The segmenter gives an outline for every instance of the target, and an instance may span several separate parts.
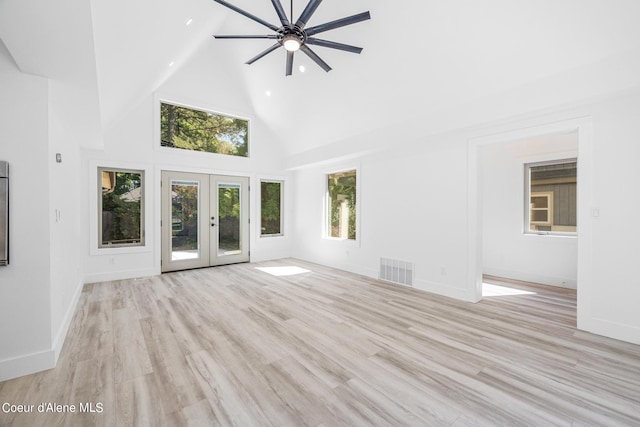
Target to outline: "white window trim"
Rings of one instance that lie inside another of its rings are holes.
[[[274,178],[258,177],[259,193],[258,202],[259,206],[258,213],[259,220],[258,229],[258,236],[261,238],[270,238],[285,237],[285,222],[284,218],[285,214],[285,180],[282,178]],[[271,183],[278,183],[281,185],[280,192],[280,233],[274,234],[262,234],[262,182]]]
[[[149,184],[153,182],[153,171],[151,166],[142,164],[113,161],[103,161],[91,160],[89,167],[89,196],[90,206],[92,206],[89,224],[89,242],[90,246],[89,251],[91,256],[102,255],[131,254],[129,253],[147,253],[152,251],[153,237],[149,232],[153,220],[152,197],[153,191]],[[99,247],[99,233],[98,229],[99,225],[98,214],[99,216],[98,185],[98,168],[121,170],[144,171],[143,193],[144,195],[144,222],[143,229],[145,230],[144,245],[133,246]]]
[[[530,200],[531,196],[530,189],[530,167],[576,162],[577,168],[579,174],[579,164],[578,159],[575,155],[570,157],[561,156],[551,159],[532,161],[527,161],[523,163],[524,177],[524,183],[523,228],[523,235],[528,236],[559,237],[564,237],[577,238],[579,232],[547,231],[530,231]],[[576,177],[576,182],[578,181],[578,177]]]
[[[325,240],[335,242],[339,242],[346,245],[359,247],[361,240],[361,181],[362,181],[360,164],[353,164],[324,169],[322,177],[324,183],[323,212],[322,219],[323,217],[322,238]],[[329,229],[329,200],[328,177],[331,174],[351,171],[356,170],[356,239],[338,238],[330,236]]]

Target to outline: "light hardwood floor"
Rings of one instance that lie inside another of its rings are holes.
[[[361,426],[525,426],[640,425],[640,347],[575,330],[575,291],[519,283],[505,285],[526,290],[532,294],[484,298],[479,304],[470,304],[291,259],[258,264],[245,264],[165,274],[158,277],[86,285],[56,369],[0,383],[0,403],[28,404],[52,403],[77,405],[75,413],[0,414],[1,426],[179,426],[186,425]],[[303,274],[276,276],[256,268],[290,266],[310,270]],[[103,404],[102,413],[79,412],[79,403]]]

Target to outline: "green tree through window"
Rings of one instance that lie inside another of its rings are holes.
[[[242,119],[174,105],[166,103],[161,103],[161,146],[178,148],[187,150],[248,157],[248,121]]]
[[[100,230],[99,243],[100,247],[123,245],[142,245],[144,237],[143,228],[143,200],[144,196],[143,189],[143,172],[108,169],[98,169],[101,188],[100,209]]]
[[[282,215],[281,211],[282,207],[282,181],[261,181],[261,235],[264,236],[282,235]]]
[[[219,240],[219,249],[226,251],[236,251],[241,249],[240,226],[240,212],[241,186],[238,184],[219,184],[218,190]]]
[[[328,177],[328,193],[329,201],[328,206],[329,210],[328,214],[329,226],[328,233],[330,237],[355,240],[356,238],[356,170],[329,174]]]

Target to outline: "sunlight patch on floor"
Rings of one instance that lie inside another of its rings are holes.
[[[307,273],[309,273],[312,271],[300,267],[294,266],[282,266],[278,267],[256,267],[256,269],[275,276],[290,276]]]
[[[198,259],[200,255],[198,250],[196,249],[194,250],[177,250],[172,252],[171,257],[171,261],[178,261],[183,260]]]
[[[483,283],[483,289],[482,293],[483,297],[507,296],[522,295],[535,295],[536,292],[527,291],[520,289],[486,283]]]

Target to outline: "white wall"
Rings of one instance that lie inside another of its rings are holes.
[[[55,361],[52,349],[50,290],[50,227],[48,123],[48,83],[46,79],[23,74],[18,71],[4,46],[0,40],[0,127],[2,134],[0,141],[0,159],[10,162],[10,266],[0,268],[0,380],[51,367]]]
[[[466,281],[466,193],[467,189],[466,158],[466,139],[459,134],[411,141],[404,145],[394,145],[393,150],[348,161],[300,169],[295,173],[295,196],[294,228],[296,239],[294,255],[299,258],[340,268],[377,278],[380,257],[415,262],[415,287],[465,300],[472,300],[475,296]],[[350,166],[359,165],[360,197],[360,244],[323,238],[325,178],[327,173]]]
[[[82,264],[77,262],[81,240],[80,220],[80,164],[79,145],[87,142],[85,128],[80,132],[74,123],[84,120],[83,112],[73,95],[79,89],[73,84],[32,76],[20,72],[0,42],[0,80],[3,96],[0,100],[1,126],[4,130],[4,141],[0,145],[0,159],[10,161],[11,177],[11,216],[10,220],[11,246],[11,262],[8,267],[0,269],[0,340],[3,344],[0,348],[0,380],[54,367],[61,350],[82,288]],[[55,163],[55,153],[62,154],[62,163]]]
[[[635,184],[640,181],[640,169],[637,165],[640,153],[640,91],[636,90],[592,107],[594,144],[592,209],[598,209],[598,217],[590,216],[589,224],[592,242],[592,251],[580,266],[578,276],[578,326],[594,332],[640,344],[640,276],[638,272],[638,243],[640,239],[640,230],[635,225],[640,207],[640,192],[636,191]],[[583,250],[584,242],[580,241],[579,252]],[[582,252],[579,260],[583,261]]]
[[[74,123],[85,120],[85,114],[82,108],[78,108],[78,99],[69,93],[77,89],[73,85],[55,80],[49,80],[49,150],[47,156],[49,171],[48,187],[50,208],[49,215],[51,259],[51,323],[52,345],[56,355],[56,361],[60,353],[82,289],[83,281],[82,264],[78,262],[83,240],[80,225],[81,204],[80,191],[82,179],[79,147],[86,145],[93,145],[96,141],[89,141],[90,132],[85,129],[79,130]],[[61,163],[56,162],[56,153],[61,156]],[[91,115],[87,121],[91,123]]]
[[[578,153],[577,133],[571,132],[565,134],[546,136],[520,141],[488,144],[479,148],[479,159],[481,178],[483,238],[483,272],[487,274],[563,287],[575,288],[577,280],[577,238],[565,236],[547,236],[524,234],[523,230],[525,198],[524,167],[526,163],[577,157]]]
[[[91,282],[160,274],[160,175],[162,170],[174,170],[200,173],[242,175],[250,177],[252,190],[250,207],[251,225],[250,247],[252,262],[289,256],[292,237],[288,223],[285,227],[285,235],[280,237],[260,238],[259,203],[259,178],[264,177],[285,180],[285,217],[290,216],[291,203],[289,173],[284,171],[284,161],[278,140],[254,113],[241,76],[231,74],[226,67],[220,67],[209,45],[205,45],[190,61],[174,72],[171,78],[153,93],[143,97],[139,103],[121,114],[119,119],[104,131],[104,150],[92,150],[83,152],[82,168],[83,184],[81,190],[83,211],[81,216],[84,235],[83,256],[86,282]],[[159,147],[159,103],[161,99],[244,118],[250,119],[250,158],[245,158],[164,148]],[[146,169],[146,244],[144,248],[97,249],[97,193],[96,169],[100,166]],[[202,81],[210,82],[203,86]]]
[[[483,238],[488,238],[486,249],[488,266],[495,262],[507,270],[530,274],[520,257],[496,248],[492,236],[483,236],[498,229],[489,219],[485,232],[482,228],[483,186],[477,182],[492,165],[505,165],[498,158],[489,156],[488,165],[477,160],[490,154],[477,146],[476,142],[499,135],[498,139],[511,142],[514,138],[499,136],[509,134],[522,135],[537,129],[579,129],[578,239],[536,241],[525,249],[531,254],[547,251],[552,268],[537,278],[571,282],[577,276],[578,300],[578,325],[581,329],[640,344],[640,280],[636,267],[640,231],[633,226],[636,214],[640,209],[640,193],[633,191],[633,183],[640,182],[640,169],[636,164],[640,154],[640,90],[635,89],[596,102],[521,116],[515,119],[433,136],[417,134],[402,141],[389,139],[396,129],[405,137],[410,130],[394,128],[342,143],[341,156],[335,156],[334,147],[328,147],[326,152],[314,151],[314,157],[323,164],[302,161],[304,153],[296,158],[294,227],[296,239],[293,256],[375,277],[380,256],[416,262],[416,287],[426,290],[470,301],[476,300],[478,278],[482,266]],[[333,168],[340,169],[347,165],[359,165],[362,189],[360,240],[358,245],[324,239],[322,235],[323,225],[324,175]],[[500,191],[512,191],[517,186],[524,188],[519,178],[516,182],[501,182]],[[374,155],[367,152],[366,145],[381,151]],[[515,205],[521,206],[521,196],[509,200]],[[521,245],[516,241],[508,241],[513,249]],[[487,178],[498,180],[498,176],[488,173]],[[521,221],[518,214],[517,226],[521,231]],[[600,216],[592,216],[595,209]],[[534,132],[529,137],[543,134]],[[379,149],[386,143],[387,150]]]

